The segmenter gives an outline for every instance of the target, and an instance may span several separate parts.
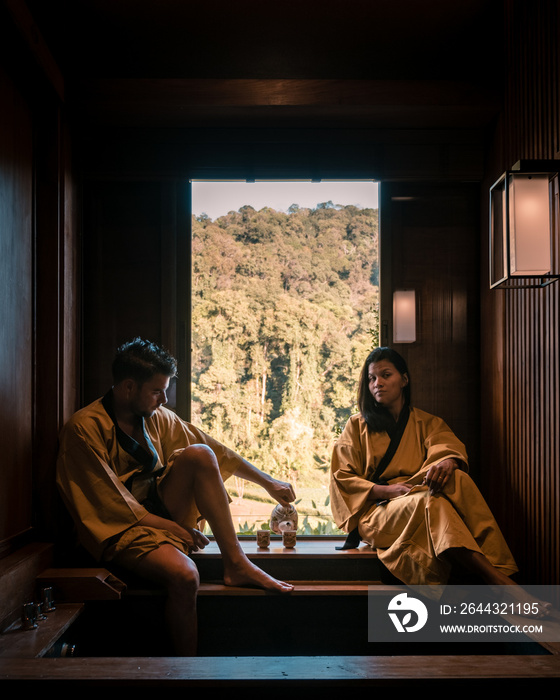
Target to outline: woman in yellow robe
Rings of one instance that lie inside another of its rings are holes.
[[[380,560],[395,577],[407,585],[445,584],[455,562],[480,575],[485,582],[496,584],[512,583],[508,576],[518,571],[514,559],[484,498],[468,474],[468,461],[465,448],[442,419],[410,406],[410,382],[408,369],[402,357],[391,348],[378,348],[368,355],[362,371],[358,399],[360,413],[351,417],[334,448],[331,469],[331,505],[335,521],[340,528],[355,535],[376,549]]]

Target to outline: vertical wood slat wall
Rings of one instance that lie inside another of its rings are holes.
[[[499,354],[503,355],[503,383],[493,378],[494,405],[498,405],[497,397],[503,392],[503,445],[492,453],[501,455],[500,485],[495,477],[490,477],[495,486],[506,490],[495,499],[502,511],[499,515],[526,583],[560,584],[560,548],[558,542],[560,527],[560,346],[559,337],[560,281],[541,289],[497,290],[485,294],[485,303],[491,306],[498,322],[493,334],[490,353],[500,362]],[[506,0],[506,64],[504,110],[500,136],[503,150],[499,157],[503,171],[520,159],[560,159],[560,130],[558,48],[559,35],[558,20],[560,16],[558,0],[539,0],[529,3],[519,0]],[[556,269],[559,263],[558,220],[556,215],[554,253]],[[483,429],[483,443],[490,446],[494,438],[491,425]],[[490,348],[488,344],[483,349],[483,359]],[[500,416],[494,415],[494,428]],[[496,466],[488,463],[488,470]]]
[[[0,411],[0,440],[2,487],[0,491],[0,559],[39,536],[44,541],[53,536],[58,512],[58,496],[53,478],[58,433],[63,424],[78,407],[79,391],[79,193],[73,161],[71,130],[66,108],[57,91],[29,51],[26,41],[14,27],[9,11],[0,2],[0,150],[1,156],[0,243],[0,393],[3,399]]]

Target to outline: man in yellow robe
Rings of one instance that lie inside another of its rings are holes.
[[[196,595],[199,583],[198,570],[188,554],[205,546],[209,541],[197,527],[201,517],[208,521],[221,552],[224,566],[224,582],[229,585],[256,586],[278,593],[290,592],[293,587],[268,575],[249,561],[241,548],[234,530],[224,480],[233,474],[259,484],[280,504],[287,505],[296,498],[292,487],[265,474],[234,452],[192,425],[183,421],[165,406],[169,381],[176,373],[176,362],[165,350],[147,341],[136,339],[119,348],[113,366],[114,385],[106,395],[76,413],[61,431],[56,480],[63,499],[75,522],[82,545],[98,560],[117,563],[165,586],[168,594],[168,621],[178,654],[189,655],[196,653]]]
[[[388,349],[378,349],[368,357],[362,373],[360,398],[361,412],[351,417],[334,448],[332,457],[330,494],[333,517],[339,527],[350,534],[357,528],[360,538],[376,549],[380,560],[395,577],[407,585],[446,584],[452,564],[456,560],[495,582],[506,582],[506,577],[518,571],[514,559],[486,502],[467,472],[468,462],[465,448],[442,419],[408,405],[406,394],[409,389],[408,371],[399,355]],[[371,430],[363,416],[372,408],[378,412],[380,406],[387,415],[394,414],[391,433],[396,433],[400,424],[402,431],[396,449],[388,460],[384,459],[392,440],[386,430]],[[443,486],[439,488],[436,479],[441,479]]]

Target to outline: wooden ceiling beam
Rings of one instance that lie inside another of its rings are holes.
[[[172,126],[191,125],[215,125],[219,123],[256,124],[305,124],[316,127],[328,123],[344,123],[348,125],[367,125],[371,128],[479,128],[488,124],[500,110],[499,96],[475,84],[450,81],[287,79],[101,79],[89,81],[79,81],[67,90],[69,101],[89,120],[115,124]]]
[[[465,106],[480,105],[491,107],[498,107],[497,95],[489,90],[473,84],[443,80],[422,81],[412,80],[250,79],[102,79],[93,81],[85,81],[76,86],[78,98],[98,102],[108,101],[116,103],[134,98],[141,102],[156,100],[172,101],[179,105],[194,107],[271,106],[432,106]]]

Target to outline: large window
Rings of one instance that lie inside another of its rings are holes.
[[[359,369],[378,335],[379,266],[378,251],[378,190],[375,182],[192,182],[192,355],[191,420],[271,475],[292,482],[296,489],[300,533],[327,534],[334,532],[328,496],[330,456],[334,439],[354,409]],[[250,531],[268,521],[274,503],[266,499],[267,494],[249,484],[228,482],[233,516],[240,532]]]

